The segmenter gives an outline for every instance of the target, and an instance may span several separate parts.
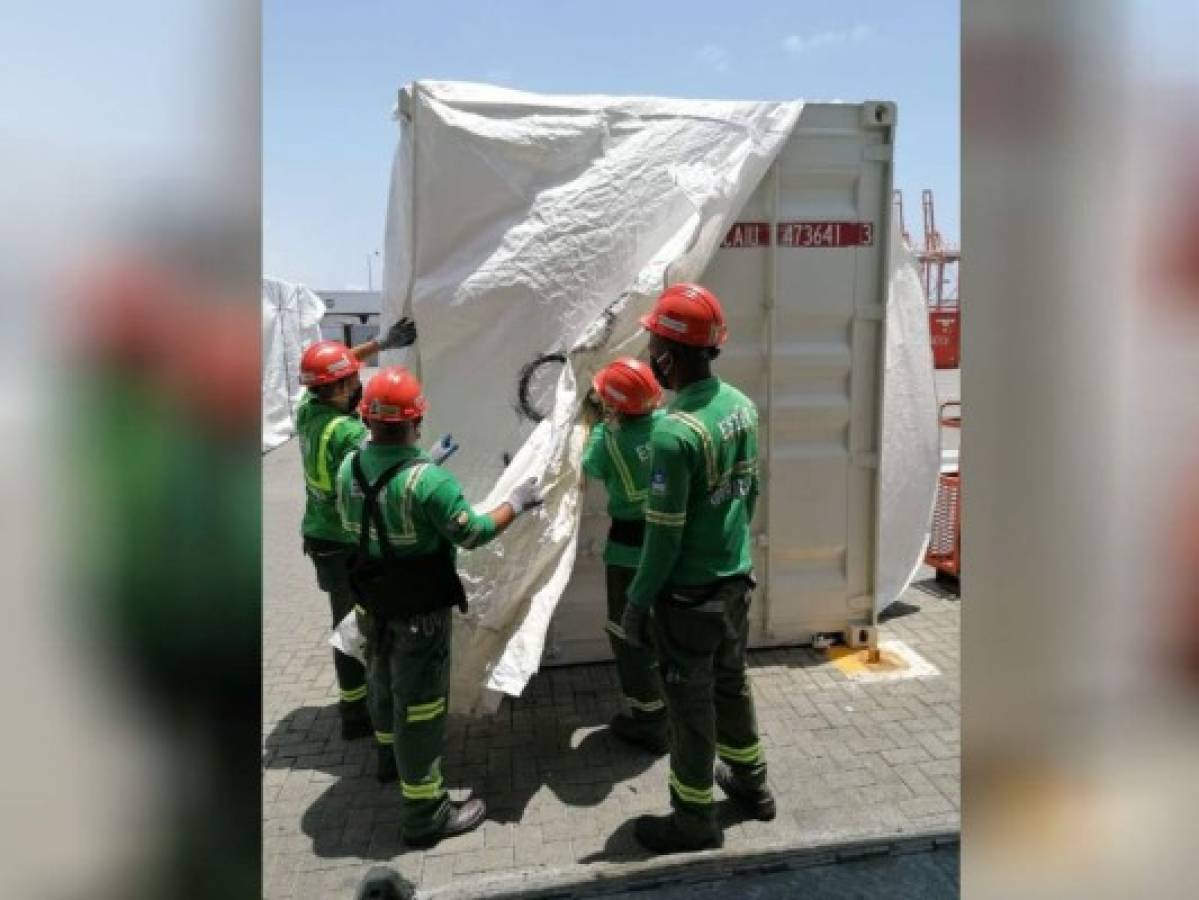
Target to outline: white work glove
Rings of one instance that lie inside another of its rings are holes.
[[[514,513],[518,516],[528,509],[541,505],[545,500],[535,478],[530,477],[513,488],[506,501],[512,508]]]
[[[414,322],[408,318],[402,318],[392,325],[385,334],[375,337],[380,350],[399,349],[413,344],[418,336]]]
[[[447,433],[441,437],[433,447],[429,450],[430,457],[435,464],[440,465],[446,461],[459,448],[459,444],[453,440],[452,435]]]

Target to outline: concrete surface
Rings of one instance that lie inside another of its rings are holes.
[[[494,719],[451,720],[445,761],[446,779],[459,800],[472,790],[489,802],[490,819],[483,828],[423,852],[406,849],[398,834],[398,789],[374,781],[374,748],[367,740],[344,744],[337,735],[336,690],[327,638],[330,614],[297,537],[303,499],[297,444],[293,441],[264,457],[263,829],[264,895],[269,898],[348,897],[369,868],[385,862],[429,895],[486,896],[541,884],[581,884],[659,871],[662,863],[641,851],[630,834],[634,816],[667,810],[666,762],[628,749],[608,736],[604,725],[620,706],[611,663],[545,670],[534,678],[524,696],[504,704]],[[953,835],[959,824],[959,607],[957,597],[925,579],[889,609],[881,637],[901,640],[940,671],[935,677],[868,684],[854,683],[821,653],[803,648],[752,652],[750,660],[764,743],[781,814],[775,822],[742,821],[727,801],[719,806],[726,837],[724,850],[669,859],[681,871],[732,871],[738,861],[769,851],[786,856],[812,848],[831,855],[848,842],[886,842],[907,836]],[[937,897],[948,876],[941,861],[900,862],[898,870],[942,885],[920,896]],[[863,885],[887,882],[881,867],[860,868]],[[851,875],[840,870],[825,877],[832,886]],[[843,886],[822,896],[853,896]]]

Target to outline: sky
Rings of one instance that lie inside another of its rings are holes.
[[[959,6],[947,0],[821,4],[756,0],[752,3],[607,0],[593,3],[532,1],[423,3],[266,0],[263,7],[263,273],[324,290],[378,287],[380,259],[369,255],[381,248],[391,164],[399,130],[390,117],[399,87],[418,79],[478,81],[545,93],[598,93],[720,99],[895,100],[899,110],[894,185],[904,191],[907,228],[918,235],[921,189],[934,190],[938,227],[946,239],[957,243],[959,214]]]

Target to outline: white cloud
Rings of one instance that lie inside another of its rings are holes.
[[[697,57],[700,62],[718,72],[728,72],[730,65],[730,55],[727,49],[717,44],[705,44],[697,52]]]
[[[822,48],[861,43],[874,35],[873,27],[863,24],[859,24],[847,29],[824,31],[806,35],[794,34],[785,37],[782,43],[784,50],[793,55],[797,56]]]

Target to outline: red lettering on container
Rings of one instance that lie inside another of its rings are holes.
[[[818,222],[789,222],[779,222],[777,226],[777,245],[781,247],[802,248],[834,248],[874,246],[874,224],[870,222],[828,221]],[[732,226],[721,244],[721,248],[755,248],[771,246],[771,235],[769,223],[759,222],[738,222]]]
[[[738,222],[732,226],[721,245],[722,248],[753,248],[770,246],[770,228],[769,223],[759,222]]]

